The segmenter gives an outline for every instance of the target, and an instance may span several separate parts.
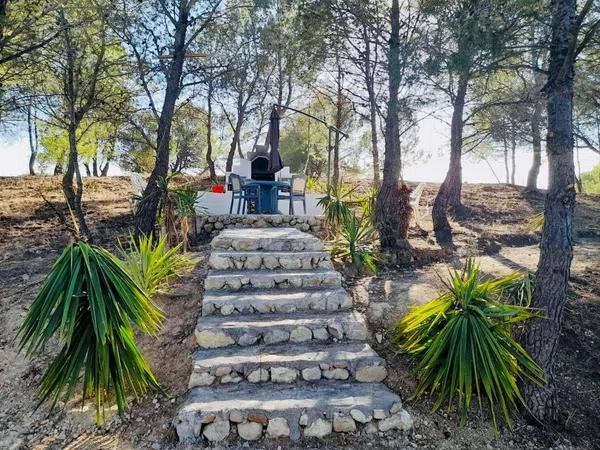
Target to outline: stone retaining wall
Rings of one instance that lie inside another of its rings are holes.
[[[231,228],[259,228],[282,227],[292,227],[302,231],[311,233],[318,237],[323,238],[325,234],[325,220],[323,216],[302,216],[280,215],[245,215],[230,214],[224,215],[201,216],[196,219],[196,227],[198,234],[202,234],[212,236],[216,236],[221,230]]]

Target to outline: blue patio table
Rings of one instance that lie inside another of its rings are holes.
[[[281,189],[290,189],[290,183],[278,181],[256,180],[247,180],[243,187],[259,186],[260,190],[260,211],[253,211],[254,214],[279,214],[278,207],[278,191]]]

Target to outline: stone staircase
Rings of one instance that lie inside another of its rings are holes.
[[[385,363],[366,342],[368,335],[367,325],[362,315],[352,309],[352,300],[341,284],[341,275],[335,271],[321,240],[293,228],[227,229],[213,239],[209,273],[205,281],[202,315],[198,321],[195,332],[198,348],[193,356],[193,369],[189,382],[189,397],[174,421],[180,441],[195,442],[204,438],[215,443],[236,434],[242,439],[280,438],[323,437],[333,432],[372,432],[411,428],[412,420],[401,404],[400,398],[381,383],[387,375]]]

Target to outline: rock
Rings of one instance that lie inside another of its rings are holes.
[[[250,383],[268,382],[269,378],[269,374],[268,370],[263,368],[260,368],[255,370],[248,374],[247,378]]]
[[[238,434],[241,438],[248,441],[252,441],[260,439],[262,435],[262,430],[263,428],[261,424],[256,422],[247,422],[238,424],[237,428]]]
[[[235,410],[231,411],[229,416],[229,420],[234,423],[239,423],[243,422],[244,418],[242,413],[238,410]]]
[[[304,433],[304,437],[313,437],[322,438],[332,433],[332,423],[328,421],[321,418],[318,418],[307,427],[305,428]]]
[[[312,381],[319,380],[321,377],[321,369],[318,367],[309,367],[311,368],[306,368],[302,370],[302,378],[307,381]]]
[[[202,424],[206,424],[213,423],[216,419],[216,415],[211,413],[211,414],[202,415],[199,419],[199,422]]]
[[[206,372],[202,373],[192,372],[188,385],[188,389],[199,386],[206,386],[212,384],[216,377]]]
[[[395,403],[394,403],[390,409],[390,414],[393,415],[401,411],[402,407],[402,402],[400,401]]]
[[[242,381],[242,378],[236,374],[232,375],[226,375],[221,378],[221,382],[222,384],[233,383],[238,383]]]
[[[378,423],[378,427],[380,431],[384,432],[393,429],[398,429],[403,431],[407,431],[411,429],[413,425],[413,420],[406,410],[401,410],[400,412],[388,418],[382,420]]]
[[[304,426],[308,425],[308,415],[304,413],[300,416],[299,423],[300,426]]]
[[[377,426],[372,422],[370,422],[365,426],[364,431],[364,433],[367,434],[372,434],[377,432],[378,430]]]
[[[298,373],[296,369],[292,369],[284,367],[272,367],[271,370],[271,381],[278,383],[292,383],[296,380]]]
[[[378,343],[381,344],[383,340],[383,334],[379,332],[378,331],[375,335],[375,338]]]
[[[387,374],[386,368],[383,366],[364,366],[357,369],[355,375],[356,380],[362,382],[381,382],[386,378]]]
[[[200,331],[196,330],[196,339],[199,345],[204,348],[215,348],[222,347],[230,345],[235,344],[235,340],[230,336],[221,331],[216,331],[208,330]]]
[[[288,332],[283,330],[275,329],[265,334],[264,339],[265,344],[271,344],[288,341],[290,336]]]
[[[214,442],[220,442],[224,440],[229,436],[230,430],[230,422],[227,420],[220,420],[209,424],[204,427],[203,434],[209,441]]]
[[[222,230],[224,228],[224,224],[220,222],[215,222],[214,227],[217,230]]]
[[[332,369],[324,371],[323,372],[323,376],[328,379],[343,380],[345,380],[349,378],[349,374],[348,370],[340,368],[334,368],[336,369]]]
[[[360,423],[367,423],[371,421],[372,420],[372,416],[368,416],[364,414],[361,410],[357,409],[352,409],[350,412],[351,417],[356,421]]]
[[[329,339],[329,334],[326,328],[317,328],[312,331],[313,337],[316,340],[325,341]]]
[[[335,413],[333,420],[333,430],[336,432],[352,432],[356,431],[356,425],[354,421],[351,417],[339,413]]]
[[[258,255],[251,255],[253,256],[248,256],[245,262],[244,267],[249,270],[255,270],[259,269],[262,263],[262,258]]]
[[[327,326],[328,333],[335,338],[340,339],[344,338],[343,337],[343,327],[341,323],[339,321],[335,320],[329,320]]]
[[[240,336],[238,340],[238,344],[241,346],[247,346],[252,345],[256,343],[259,337],[257,334],[253,333],[246,333],[241,336]]]
[[[387,416],[386,411],[385,411],[382,409],[374,409],[373,412],[373,417],[376,419],[385,419]]]
[[[290,341],[295,343],[299,343],[304,342],[311,340],[313,336],[312,331],[308,328],[304,326],[299,326],[293,330],[290,334]]]
[[[271,255],[265,255],[263,259],[263,264],[266,269],[270,269],[271,270],[275,269],[279,267],[279,263],[276,257]]]
[[[233,305],[227,304],[221,307],[220,311],[222,315],[231,315],[234,311],[235,309]]]
[[[290,429],[288,423],[286,419],[281,417],[276,417],[271,419],[270,419],[267,427],[266,436],[269,438],[282,438],[290,436]]]
[[[258,423],[262,425],[267,425],[268,421],[268,417],[262,414],[251,414],[247,416],[247,420],[250,422],[254,422]]]
[[[370,322],[374,324],[382,325],[386,326],[390,325],[390,321],[392,316],[390,313],[393,309],[392,305],[388,303],[382,302],[376,303],[371,303],[368,308],[367,313],[367,317]]]
[[[221,377],[227,375],[231,373],[232,368],[228,366],[221,366],[216,369],[214,375],[218,377]]]

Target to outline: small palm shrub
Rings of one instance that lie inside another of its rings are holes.
[[[449,408],[455,400],[463,424],[475,393],[481,409],[483,397],[488,399],[495,427],[497,425],[495,412],[498,407],[511,428],[509,412],[518,403],[525,405],[518,387],[518,380],[528,380],[540,384],[544,383],[543,371],[515,339],[512,332],[512,325],[537,316],[536,312],[522,306],[503,302],[504,292],[523,278],[518,272],[496,280],[484,281],[480,278],[479,266],[469,259],[462,272],[455,271],[447,284],[448,291],[426,304],[415,308],[392,328],[392,341],[399,351],[410,355],[416,359],[419,382],[414,397],[418,397],[428,392],[437,395],[434,411],[447,402]]]
[[[167,247],[167,238],[162,236],[155,240],[152,235],[142,236],[137,239],[130,234],[129,243],[129,249],[125,250],[121,245],[121,256],[124,268],[132,278],[146,293],[152,297],[160,290],[165,288],[171,279],[182,271],[193,266],[194,261],[179,253],[181,244],[171,248]]]
[[[82,402],[89,396],[94,396],[97,423],[102,423],[104,407],[110,393],[114,392],[119,413],[126,411],[128,392],[138,397],[149,389],[162,392],[161,388],[135,342],[133,324],[142,332],[155,336],[160,329],[163,316],[144,291],[127,272],[120,261],[106,250],[79,241],[66,248],[51,269],[39,293],[31,305],[18,334],[21,349],[30,355],[43,350],[46,344],[55,336],[63,343],[61,350],[42,377],[40,385],[41,403],[50,400],[53,408],[60,398],[70,399],[78,383],[82,382],[83,391]]]
[[[171,194],[174,198],[175,210],[179,219],[179,224],[181,236],[180,237],[184,253],[186,252],[189,244],[188,240],[189,230],[189,218],[195,214],[195,207],[198,197],[198,192],[188,188],[182,188],[180,189],[172,190]]]
[[[365,268],[371,272],[376,274],[376,257],[372,247],[373,236],[375,231],[373,227],[363,218],[358,218],[355,214],[351,213],[344,217],[341,225],[338,231],[338,235],[333,244],[332,251],[332,257],[349,260],[357,270],[361,270]]]
[[[330,185],[325,196],[320,199],[318,203],[324,210],[324,214],[331,231],[335,230],[343,223],[345,219],[351,215],[351,206],[353,202],[353,193],[356,189],[343,184],[343,183]]]

